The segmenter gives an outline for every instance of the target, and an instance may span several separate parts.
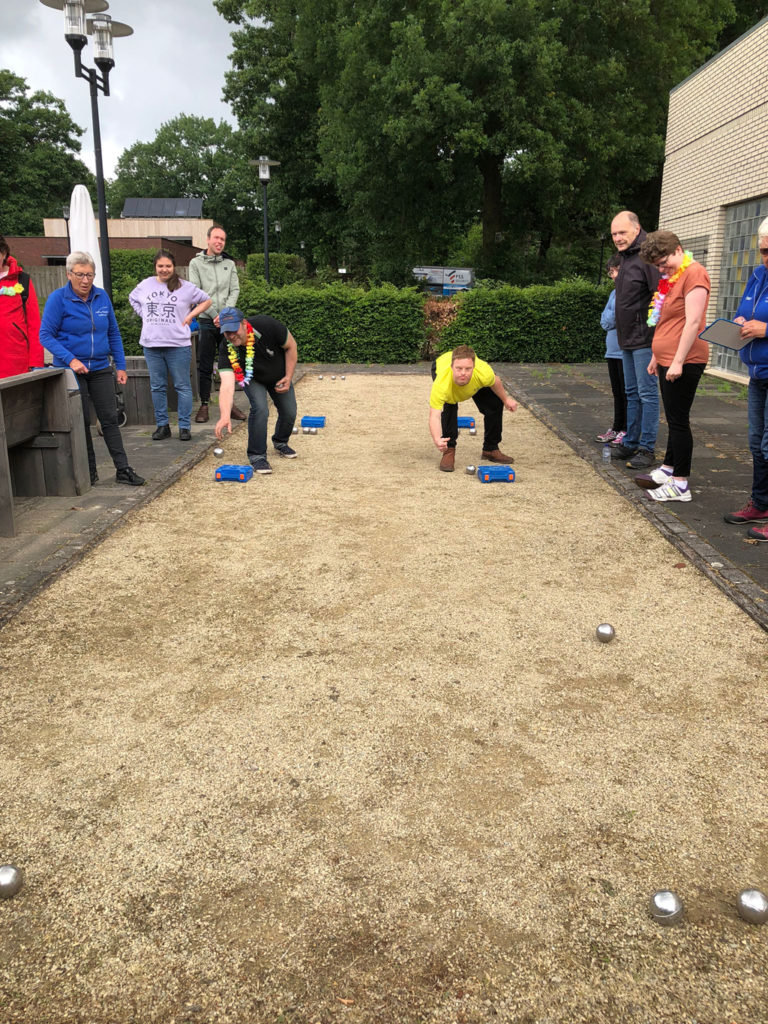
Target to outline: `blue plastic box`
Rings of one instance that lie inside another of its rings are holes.
[[[475,429],[475,421],[474,417],[470,416],[458,416],[457,419],[459,429]]]
[[[497,481],[512,482],[515,478],[515,473],[511,466],[505,465],[492,465],[488,466],[479,466],[477,470],[477,475],[479,480],[483,483]]]
[[[215,470],[215,481],[220,482],[227,481],[246,482],[252,478],[253,474],[253,467],[250,465],[236,465],[226,464],[219,467]]]
[[[301,423],[302,428],[309,427],[323,428],[325,426],[326,416],[302,416]]]

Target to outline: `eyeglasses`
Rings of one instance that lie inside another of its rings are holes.
[[[96,277],[94,273],[81,273],[73,271],[69,273],[75,278],[79,280],[92,280]]]

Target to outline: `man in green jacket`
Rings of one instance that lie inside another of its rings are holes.
[[[195,416],[195,423],[206,423],[209,419],[208,407],[212,386],[213,367],[220,341],[219,314],[223,308],[236,306],[240,288],[235,262],[225,253],[226,233],[221,226],[214,224],[207,232],[207,249],[192,259],[189,266],[189,280],[207,294],[212,300],[208,309],[198,318],[199,330],[197,357],[200,400],[201,404]],[[244,420],[247,416],[233,406],[232,419]]]

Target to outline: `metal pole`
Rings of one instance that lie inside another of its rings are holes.
[[[90,88],[97,186],[97,196],[100,231],[100,246],[103,280],[104,287],[111,301],[112,295],[111,268],[106,203],[98,106],[97,74],[91,69],[87,69]]]
[[[269,264],[268,228],[267,193],[267,182],[263,180],[263,222],[264,244],[264,254],[265,276],[268,287],[270,283]]]

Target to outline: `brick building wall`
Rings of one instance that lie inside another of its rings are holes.
[[[25,269],[49,265],[49,259],[64,260],[70,249],[66,237],[38,237],[5,236],[12,254]],[[173,253],[177,265],[188,265],[200,250],[194,246],[160,237],[114,237],[110,236],[110,249],[166,249]]]
[[[768,16],[673,89],[670,96],[659,226],[674,231],[707,267],[712,283],[707,319],[732,315],[753,267],[758,263],[756,229],[761,220],[768,215],[768,93],[765,86],[768,75]],[[712,366],[739,373],[744,370],[736,355],[713,349]]]

